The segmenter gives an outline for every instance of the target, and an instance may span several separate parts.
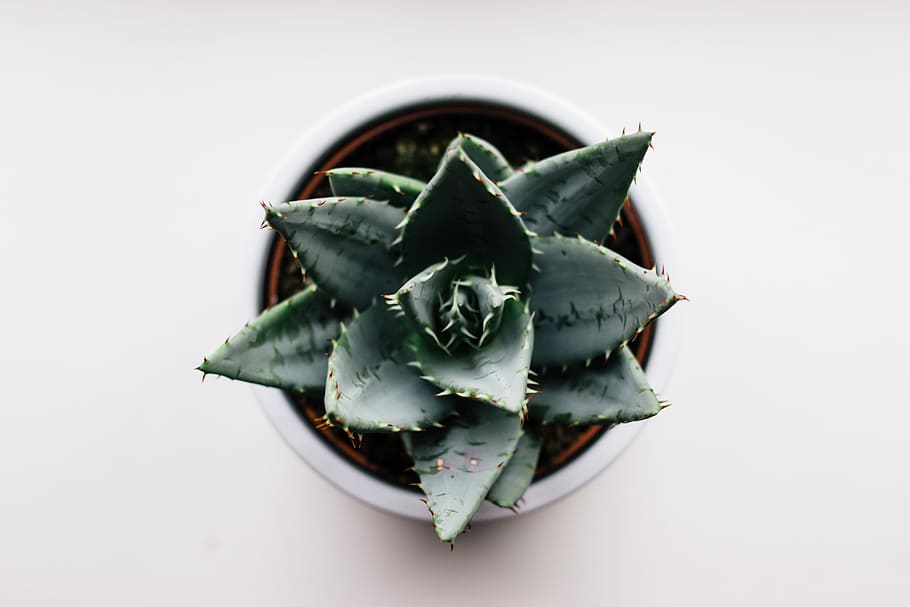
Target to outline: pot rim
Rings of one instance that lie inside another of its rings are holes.
[[[270,202],[281,202],[295,198],[302,176],[319,162],[323,154],[341,139],[388,115],[420,105],[459,102],[489,104],[529,114],[555,126],[586,145],[602,141],[608,131],[590,116],[562,100],[528,85],[488,77],[453,75],[402,81],[382,88],[351,101],[325,117],[299,140],[260,191],[259,199]],[[255,386],[253,390],[262,409],[274,427],[287,443],[310,467],[337,487],[362,501],[385,511],[411,518],[425,520],[429,517],[426,507],[412,492],[373,477],[338,454],[300,417],[282,390]],[[620,425],[609,430],[570,462],[530,486],[524,496],[521,511],[528,512],[544,506],[582,487],[604,469],[628,446],[647,421]],[[646,178],[640,176],[630,190],[630,197],[647,237],[654,261],[658,266],[671,264],[676,275],[680,270],[673,245],[671,232],[660,202]],[[681,337],[680,314],[660,318],[654,334],[645,371],[651,385],[659,394],[666,389]],[[249,290],[249,282],[240,281],[246,288],[241,294],[243,321],[258,317],[271,242],[270,235],[257,230],[251,242],[255,254],[248,258],[246,275],[252,277],[254,288]],[[512,516],[512,512],[484,502],[473,518],[475,522]]]

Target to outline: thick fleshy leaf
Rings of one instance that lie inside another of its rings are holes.
[[[201,371],[240,380],[299,392],[321,390],[325,385],[326,355],[330,348],[330,340],[336,338],[341,331],[339,323],[345,317],[339,308],[331,307],[330,298],[313,285],[262,312],[260,316],[227,341],[198,367]]]
[[[490,143],[478,137],[467,134],[460,134],[449,144],[448,149],[460,147],[490,180],[497,182],[504,180],[511,176],[514,171],[508,162],[498,149]]]
[[[412,341],[415,347],[416,357],[415,365],[425,379],[445,391],[464,397],[483,401],[516,414],[524,414],[526,402],[527,378],[534,340],[532,323],[527,308],[519,301],[510,298],[503,306],[502,320],[498,332],[478,349],[464,348],[452,354],[448,354],[428,339],[417,336]]]
[[[357,196],[387,201],[392,206],[405,209],[410,207],[425,186],[424,182],[404,176],[377,170],[362,168],[336,168],[326,172],[333,194],[340,197]]]
[[[514,509],[533,479],[540,453],[542,443],[539,431],[530,428],[523,434],[516,447],[515,453],[487,495],[487,500],[501,507]]]
[[[496,273],[502,283],[522,287],[526,284],[531,268],[531,251],[528,234],[520,217],[496,185],[478,168],[461,147],[457,146],[447,151],[439,170],[415,202],[402,225],[402,253],[404,269],[408,275],[414,275],[432,263],[465,256],[469,264],[495,268]]]
[[[457,413],[441,428],[403,435],[406,448],[412,456],[437,534],[442,540],[451,542],[462,532],[509,461],[521,434],[520,417],[482,403],[459,399]]]
[[[530,302],[534,314],[535,340],[532,364],[539,366],[570,364],[608,353],[630,340],[652,320],[683,298],[674,292],[666,279],[655,271],[642,268],[606,248],[579,238],[556,237],[534,238],[533,247],[542,253],[534,258],[540,270],[532,276]]]
[[[321,288],[339,300],[355,308],[364,309],[379,295],[394,292],[405,278],[395,264],[396,258],[389,250],[397,235],[395,226],[405,217],[404,212],[383,202],[361,198],[325,198],[291,202],[266,208],[266,221],[284,237],[304,270]]]
[[[556,423],[576,425],[613,424],[642,420],[657,414],[662,406],[649,384],[644,372],[629,347],[623,347],[612,353],[606,362],[599,361],[588,367],[576,365],[562,373],[539,375],[539,393],[529,402],[529,417],[540,423]]]
[[[517,172],[500,184],[502,190],[518,211],[526,212],[524,220],[529,229],[543,236],[559,233],[566,235],[578,234],[592,241],[603,241],[611,231],[627,196],[629,188],[650,143],[652,132],[639,132],[548,158]]]
[[[436,425],[452,412],[454,398],[436,397],[434,386],[420,378],[412,366],[413,352],[406,342],[410,332],[403,320],[399,318],[380,301],[351,321],[336,342],[328,362],[328,374],[324,376],[326,417],[332,423],[357,432],[376,432],[410,430],[421,430]]]

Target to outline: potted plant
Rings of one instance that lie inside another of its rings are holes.
[[[655,264],[668,258],[669,242],[654,199],[642,186],[629,191],[653,134],[642,131],[604,141],[602,129],[564,105],[531,89],[498,81],[452,78],[399,85],[345,108],[307,138],[267,187],[264,224],[282,236],[266,244],[255,318],[200,365],[202,371],[286,390],[258,391],[266,412],[289,443],[327,478],[369,503],[408,516],[427,516],[409,482],[422,491],[439,538],[451,542],[472,519],[493,518],[518,507],[536,508],[578,487],[604,467],[634,436],[634,421],[646,419],[663,408],[639,363],[648,358],[647,373],[664,382],[672,355],[673,327],[662,324],[656,335],[651,322],[681,299]]]

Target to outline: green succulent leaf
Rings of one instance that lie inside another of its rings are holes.
[[[526,305],[514,299],[504,302],[501,324],[496,334],[478,349],[466,349],[451,355],[430,340],[416,335],[413,340],[416,360],[414,364],[420,371],[424,379],[436,385],[445,392],[472,399],[481,400],[515,414],[523,414],[526,409],[527,378],[534,338],[532,322]]]
[[[498,188],[469,157],[459,145],[447,151],[439,170],[417,199],[402,224],[402,254],[404,271],[409,275],[415,275],[432,263],[465,256],[470,264],[494,268],[502,283],[522,287],[526,284],[531,268],[531,252],[529,236],[518,214]]]
[[[610,352],[631,339],[652,320],[683,298],[674,292],[666,279],[655,271],[642,268],[606,248],[580,238],[555,237],[534,238],[533,247],[542,253],[534,258],[540,270],[532,276],[530,303],[534,312],[535,340],[532,364],[539,366],[570,364]]]
[[[340,330],[339,323],[345,316],[339,308],[333,308],[329,297],[313,285],[264,311],[236,335],[228,340],[198,367],[201,371],[253,383],[299,392],[321,390],[325,383],[326,359],[331,339],[338,337]]]
[[[412,457],[424,492],[437,534],[444,541],[451,542],[462,532],[511,458],[521,434],[520,417],[482,403],[459,398],[457,412],[442,428],[403,435],[405,445]]]
[[[593,425],[614,424],[642,420],[657,414],[663,407],[648,383],[644,372],[629,347],[623,347],[613,352],[605,363],[600,362],[588,367],[577,365],[560,374],[539,376],[539,393],[529,402],[529,417],[539,423],[556,423],[576,425]]]
[[[452,412],[454,399],[437,397],[433,386],[419,377],[409,363],[413,362],[413,353],[407,342],[410,332],[388,307],[381,302],[372,306],[350,322],[336,342],[328,361],[328,373],[324,376],[326,417],[330,422],[356,432],[395,432],[403,430],[416,431],[435,426]]]
[[[362,168],[337,168],[325,172],[334,195],[341,197],[355,196],[387,201],[392,206],[405,209],[409,208],[425,186],[424,182],[404,176],[377,170]]]
[[[487,495],[486,499],[500,507],[509,508],[514,508],[532,482],[541,450],[542,442],[539,432],[535,429],[527,429],[518,442],[515,452],[507,465]]]
[[[324,198],[291,202],[266,208],[266,221],[286,239],[295,257],[313,281],[337,299],[355,308],[365,309],[377,295],[394,292],[405,278],[395,264],[396,260],[390,249],[397,235],[395,226],[405,217],[404,212],[383,202],[364,198]]]
[[[608,236],[621,210],[634,177],[651,141],[652,133],[638,132],[591,146],[550,157],[514,174],[500,184],[502,190],[518,211],[526,212],[524,220],[529,229],[543,236],[559,233],[566,235],[579,234],[589,240],[601,242]]]
[[[508,162],[498,149],[490,143],[476,136],[465,134],[460,134],[449,144],[448,149],[460,147],[490,180],[497,182],[504,180],[511,176],[514,171]]]

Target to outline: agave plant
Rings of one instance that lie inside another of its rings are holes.
[[[488,141],[460,134],[448,147],[429,183],[377,170],[344,167],[327,172],[334,197],[265,205],[265,223],[283,235],[305,275],[307,288],[262,313],[200,365],[200,371],[297,392],[324,394],[325,424],[344,428],[351,435],[379,432],[399,433],[413,461],[438,537],[449,542],[461,534],[484,499],[513,509],[531,482],[541,448],[540,428],[546,424],[609,425],[653,417],[663,407],[626,344],[679,299],[663,273],[639,267],[599,244],[612,233],[653,133],[640,132],[561,154],[515,170]]]

